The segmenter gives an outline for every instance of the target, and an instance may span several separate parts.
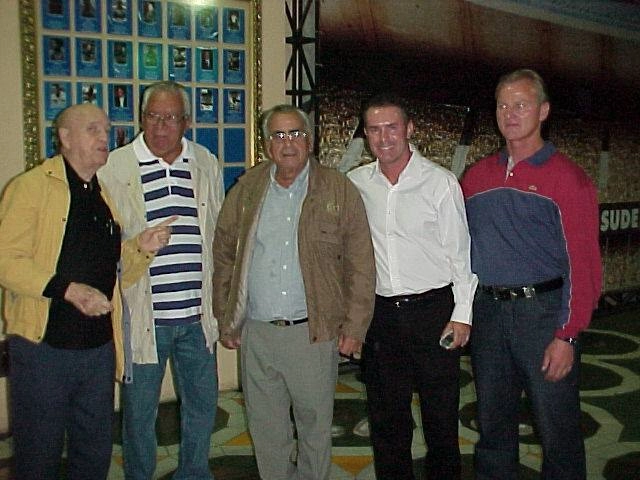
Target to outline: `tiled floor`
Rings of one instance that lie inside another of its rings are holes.
[[[598,316],[592,323],[592,327],[583,337],[582,401],[583,425],[586,441],[589,479],[640,479],[640,307],[634,310]],[[366,428],[363,386],[358,379],[358,368],[352,365],[342,365],[336,393],[332,479],[375,479]],[[218,480],[252,480],[258,477],[244,415],[242,393],[233,391],[221,392],[216,429],[211,442],[211,466]],[[461,397],[459,438],[463,459],[463,478],[472,479],[472,454],[477,435],[475,428],[475,396],[468,356],[463,356],[461,366],[463,371]],[[157,479],[169,479],[177,464],[177,410],[174,404],[162,404],[157,428],[159,441]],[[541,460],[540,449],[536,442],[524,400],[520,433],[521,445],[521,479],[537,478]],[[416,426],[413,445],[413,454],[418,478],[425,447],[419,425],[419,411],[414,401],[414,415]],[[115,426],[116,442],[109,479],[123,479],[121,448],[119,444],[119,428]],[[0,442],[0,479],[10,478],[8,470],[11,454],[11,438]]]

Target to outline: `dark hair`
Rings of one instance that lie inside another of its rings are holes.
[[[399,95],[394,92],[383,92],[373,96],[364,103],[361,114],[361,118],[366,122],[366,114],[370,109],[380,107],[395,107],[400,109],[403,119],[406,123],[411,119],[404,99]]]

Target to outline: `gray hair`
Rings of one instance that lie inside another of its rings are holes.
[[[171,81],[160,81],[150,85],[144,90],[141,107],[142,113],[146,112],[147,105],[151,97],[157,93],[164,92],[171,94],[176,94],[180,95],[183,105],[183,113],[186,119],[191,117],[191,104],[189,96],[185,88],[177,82]]]
[[[497,101],[499,91],[506,85],[522,80],[529,80],[533,85],[536,91],[538,102],[541,104],[549,101],[549,99],[545,83],[541,76],[535,71],[531,69],[519,69],[504,75],[500,78],[495,90],[495,97]]]
[[[310,119],[307,113],[301,109],[292,105],[286,104],[281,104],[273,107],[263,113],[261,126],[264,141],[265,139],[266,141],[271,133],[269,130],[269,123],[274,114],[289,114],[293,113],[298,115],[304,124],[305,130],[311,137],[313,133]]]

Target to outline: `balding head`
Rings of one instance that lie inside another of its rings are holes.
[[[60,113],[55,122],[59,144],[60,152],[74,169],[79,176],[85,180],[90,180],[101,166],[105,164],[109,152],[108,147],[108,136],[110,128],[110,123],[104,111],[92,104],[80,104],[69,107]]]
[[[104,116],[106,119],[106,115],[102,109],[90,103],[84,103],[71,106],[63,110],[57,117],[54,123],[55,129],[66,128],[73,128],[73,124],[77,122],[81,122],[91,117],[98,116]]]

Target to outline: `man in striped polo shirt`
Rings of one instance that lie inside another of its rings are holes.
[[[175,82],[158,82],[145,89],[142,101],[142,131],[133,142],[112,152],[100,175],[123,217],[123,236],[127,238],[150,226],[176,215],[170,244],[158,252],[151,264],[148,273],[136,284],[125,290],[125,298],[131,311],[132,325],[130,342],[133,358],[132,378],[123,387],[123,449],[126,479],[151,479],[155,470],[157,442],[154,429],[161,387],[167,361],[171,358],[176,390],[181,400],[181,438],[179,462],[174,479],[210,479],[208,456],[217,402],[217,372],[215,344],[218,338],[217,325],[212,309],[212,242],[215,225],[224,194],[221,172],[216,157],[205,148],[184,138],[184,132],[189,128],[191,107],[188,92]]]

